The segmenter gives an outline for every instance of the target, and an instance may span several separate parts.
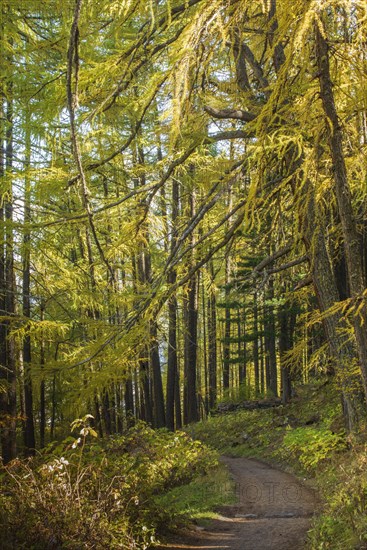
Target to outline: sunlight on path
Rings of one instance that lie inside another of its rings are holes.
[[[237,499],[237,505],[224,507],[217,519],[213,520],[208,528],[198,529],[175,539],[171,543],[158,547],[171,550],[188,549],[271,550],[302,550],[305,546],[310,522],[318,503],[317,495],[293,476],[257,460],[252,459],[223,457],[223,462],[227,465],[234,480]]]

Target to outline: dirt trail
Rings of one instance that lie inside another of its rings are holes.
[[[300,550],[305,547],[306,533],[310,526],[311,517],[317,507],[317,498],[314,492],[305,486],[293,476],[272,467],[258,460],[242,458],[230,458],[224,457],[223,461],[228,467],[235,482],[237,501],[237,505],[224,507],[218,519],[212,521],[209,527],[177,538],[171,543],[159,547],[172,550],[187,549],[206,549],[217,550],[221,549],[240,550]]]

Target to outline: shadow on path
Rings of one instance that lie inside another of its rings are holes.
[[[228,466],[235,485],[237,505],[223,507],[217,519],[213,520],[207,528],[202,528],[178,536],[168,544],[162,545],[158,549],[175,550],[183,549],[240,550],[302,550],[305,546],[312,515],[316,511],[318,500],[316,493],[293,476],[256,459],[222,457],[222,461]]]

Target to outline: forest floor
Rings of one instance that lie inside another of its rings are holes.
[[[221,508],[216,519],[212,520],[205,526],[183,532],[171,538],[170,542],[159,546],[160,550],[198,549],[263,550],[281,549],[286,550],[300,550],[305,547],[308,529],[310,528],[311,518],[317,508],[318,500],[316,493],[294,476],[256,459],[223,457],[222,460],[228,468],[235,485],[236,504]]]

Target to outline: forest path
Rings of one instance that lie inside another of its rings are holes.
[[[222,507],[218,519],[212,521],[208,527],[177,538],[169,544],[160,546],[160,549],[177,550],[181,549],[242,550],[302,550],[305,546],[307,531],[310,527],[311,517],[317,508],[318,500],[314,491],[304,485],[295,477],[256,459],[223,457],[222,460],[228,467],[235,484],[237,500],[237,505]]]

